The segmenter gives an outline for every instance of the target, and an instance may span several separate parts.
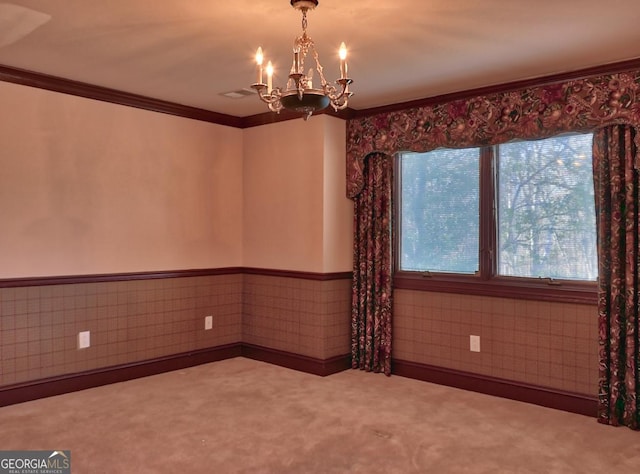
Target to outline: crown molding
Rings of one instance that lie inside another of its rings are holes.
[[[242,118],[234,116],[183,105],[139,95],[77,81],[6,66],[0,64],[0,81],[8,82],[71,95],[162,113],[207,122],[239,128],[242,128]]]
[[[429,106],[486,95],[500,93],[534,87],[538,87],[573,80],[577,80],[601,75],[625,72],[640,69],[640,58],[627,60],[571,71],[493,85],[444,94],[420,99],[371,108],[355,110],[353,118],[358,118],[409,109]]]
[[[109,88],[3,65],[0,65],[0,81],[8,82],[131,107],[242,129],[291,120],[300,119],[301,115],[285,110],[278,114],[268,112],[242,117],[224,114]],[[640,58],[628,60],[545,76],[461,91],[405,102],[364,109],[347,108],[338,112],[328,109],[318,113],[347,120],[412,108],[421,107],[484,95],[550,84],[600,75],[617,73],[640,69]]]
[[[244,117],[239,117],[188,106],[140,95],[95,85],[8,66],[0,65],[0,81],[8,82],[71,95],[167,114],[242,129],[301,118],[300,114],[285,110],[278,114],[267,112]],[[355,117],[356,110],[348,109],[336,112],[328,109],[319,113],[333,116],[346,120]]]

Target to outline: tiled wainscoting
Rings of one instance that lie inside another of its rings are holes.
[[[241,341],[242,331],[242,274],[63,284],[7,288],[0,288],[0,386],[151,359]],[[79,331],[90,331],[91,347],[79,350],[77,339]],[[204,319],[208,314],[213,317],[213,330],[204,331]]]
[[[318,364],[339,356],[344,358],[350,351],[350,278],[348,274],[330,275],[267,271],[264,275],[254,268],[249,275],[242,269],[221,269],[211,275],[162,277],[138,275],[131,279],[126,276],[107,276],[120,281],[90,281],[92,277],[73,277],[74,283],[54,283],[42,278],[43,283],[0,288],[0,388],[105,368],[119,367],[178,355],[183,358],[210,348],[237,346],[234,354],[240,354],[243,342],[251,346],[249,356],[268,357],[265,349],[308,358],[304,362],[311,362],[312,370],[323,372],[331,369]],[[79,331],[90,331],[90,348],[78,349]],[[205,331],[205,316],[212,316],[213,328]]]
[[[152,274],[114,275],[0,282],[0,406],[241,355],[325,376],[350,367],[351,274],[321,274],[245,268],[233,268]],[[598,372],[597,313],[594,305],[542,302],[506,298],[396,289],[394,294],[393,373],[590,415],[594,414]],[[78,350],[78,332],[91,331],[91,347]],[[469,352],[470,334],[481,336],[481,352]],[[205,316],[212,316],[213,328],[205,331]]]
[[[598,393],[598,337],[597,310],[595,305],[530,301],[517,299],[404,290],[396,290],[394,294],[394,338],[393,355],[394,359],[461,371],[570,392],[594,395]],[[481,352],[470,352],[469,335],[480,335]]]
[[[243,342],[271,348],[324,360],[350,353],[350,345],[351,279],[344,279],[320,281],[316,280],[250,274],[244,276],[243,297]]]

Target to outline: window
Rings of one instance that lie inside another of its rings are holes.
[[[596,280],[597,273],[595,211],[591,156],[592,138],[590,134],[559,137],[546,140],[510,143],[499,146],[497,159],[498,171],[498,274],[510,276],[581,280]]]
[[[422,287],[448,291],[467,291],[475,286],[481,294],[505,294],[505,287],[512,287],[511,293],[526,297],[534,294],[536,298],[565,300],[570,291],[569,299],[584,301],[594,299],[597,274],[596,234],[591,154],[592,134],[572,134],[534,141],[517,141],[490,147],[459,149],[440,149],[425,153],[403,153],[398,157],[397,210],[397,265],[396,286],[400,287],[410,279],[412,288]]]
[[[479,149],[459,150],[444,149],[424,154],[404,154],[401,159],[401,217],[400,221],[401,249],[400,269],[411,271],[450,272],[472,274],[479,270],[479,186],[480,156]]]

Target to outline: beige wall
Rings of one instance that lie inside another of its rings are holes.
[[[0,217],[0,278],[144,271],[239,266],[242,262],[242,130],[1,82],[0,101],[3,113],[0,117]]]
[[[4,223],[0,237],[0,278],[90,274],[239,266],[314,272],[338,272],[351,270],[353,204],[345,195],[345,121],[325,115],[312,117],[309,121],[295,120],[242,130],[13,84],[0,82],[0,99],[5,113],[0,118],[0,222]]]
[[[342,120],[326,117],[324,135],[324,194],[323,217],[324,221],[323,250],[324,254],[323,271],[328,272],[351,271],[353,258],[353,217],[354,211],[353,202],[346,197],[346,123]]]
[[[353,203],[345,197],[345,121],[321,114],[307,121],[299,120],[276,123],[245,130],[244,151],[244,266],[299,271],[322,272],[350,271],[352,266],[351,252]]]

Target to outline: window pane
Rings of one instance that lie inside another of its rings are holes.
[[[596,235],[592,167],[592,134],[556,137],[544,140],[504,144],[499,146],[498,169],[498,274],[507,276],[536,277],[582,280],[595,280],[597,276]]]
[[[403,154],[400,160],[401,186],[400,233],[400,270],[419,271],[473,273],[479,270],[479,148],[459,150],[443,149],[421,154]]]

